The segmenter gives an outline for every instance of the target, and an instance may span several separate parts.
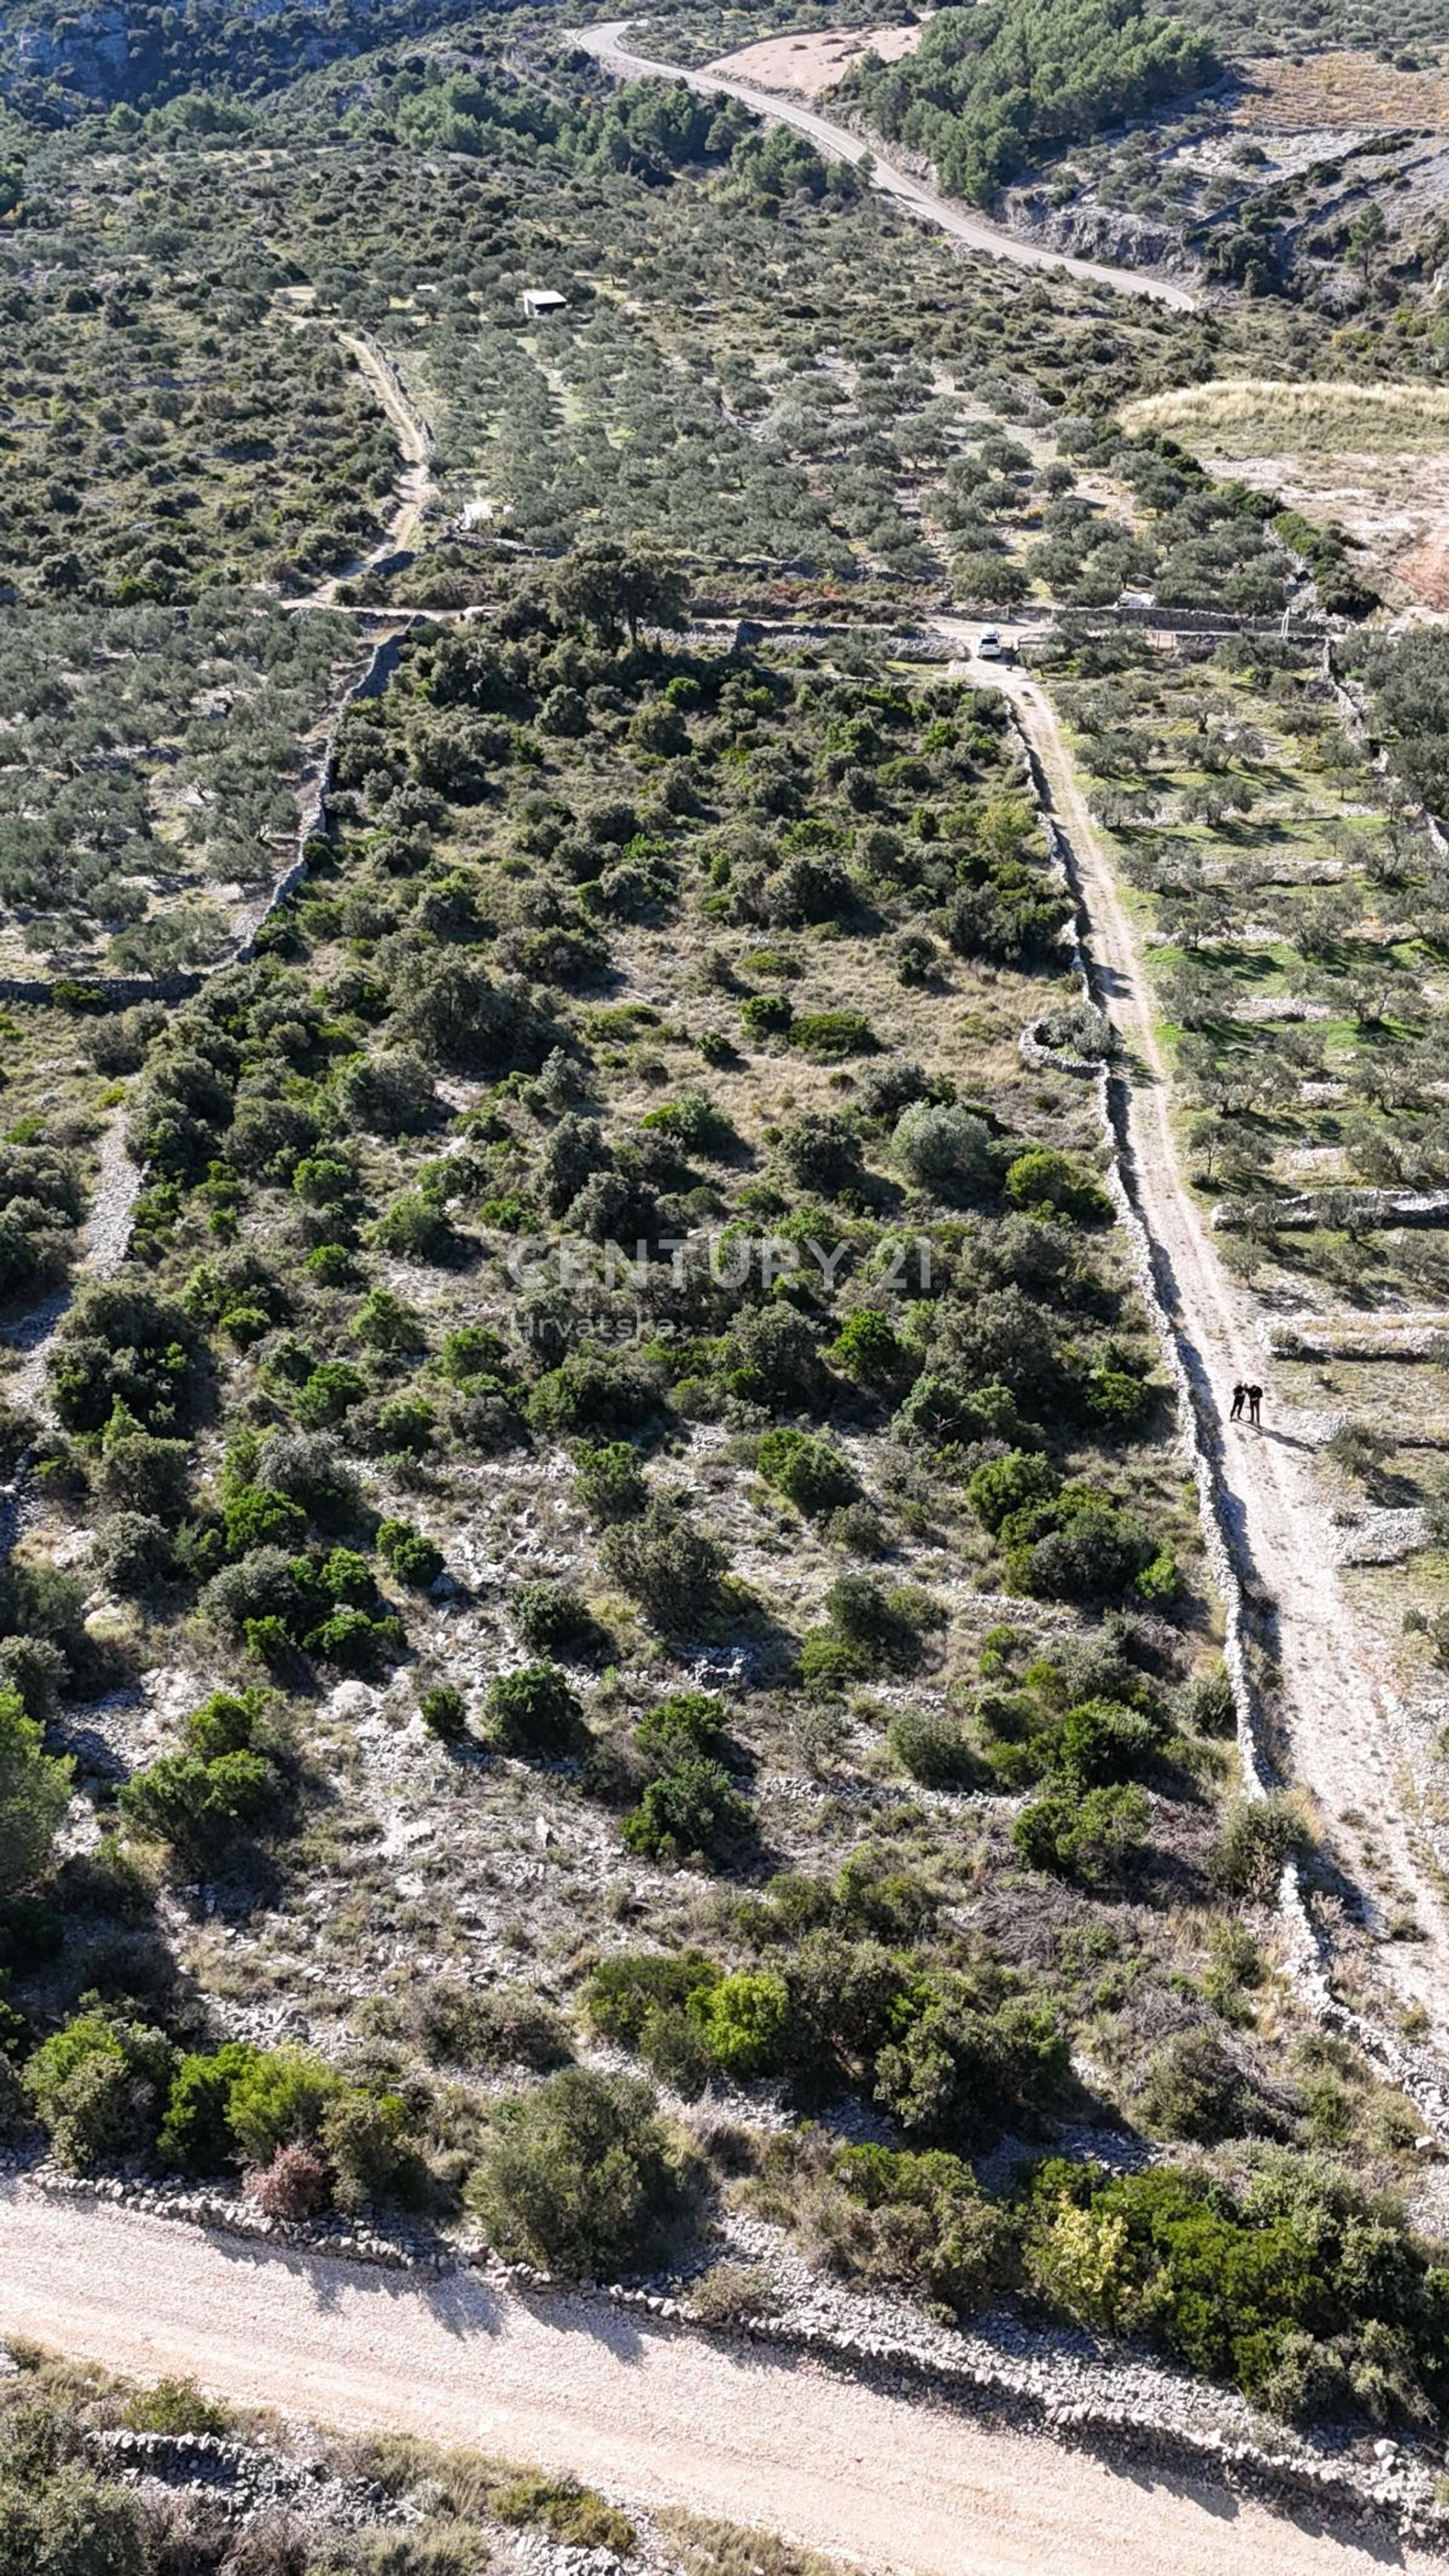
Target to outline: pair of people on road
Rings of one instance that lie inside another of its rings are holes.
[[[1245,1401],[1248,1407],[1248,1418],[1252,1426],[1260,1426],[1260,1408],[1264,1390],[1259,1383],[1248,1384],[1240,1381],[1233,1386],[1230,1419],[1236,1421],[1242,1418]]]

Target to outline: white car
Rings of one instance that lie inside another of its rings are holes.
[[[986,629],[980,637],[977,648],[978,658],[989,659],[1002,659],[1002,647],[999,632],[993,629]]]

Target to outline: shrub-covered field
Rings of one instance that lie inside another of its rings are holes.
[[[147,1177],[130,1264],[79,1295],[53,1344],[34,1518],[0,1603],[14,1825],[10,2125],[38,2118],[62,2162],[241,2179],[277,2215],[402,2210],[582,2276],[711,2264],[748,2220],[790,2225],[818,2263],[967,2316],[1004,2298],[1147,2340],[1289,2412],[1421,2413],[1434,2399],[1440,2326],[1428,2261],[1385,2202],[1418,2124],[1349,2049],[1302,2028],[1276,1966],[1271,1900],[1299,1815],[1233,1803],[1232,1714],[1154,1349],[1103,1184],[1090,1087],[1020,1060],[1020,1026],[1076,1011],[1055,881],[1000,700],[851,651],[738,652],[635,639],[682,613],[668,568],[598,541],[514,585],[488,625],[415,627],[392,686],[346,720],[329,849],[263,945],[165,1020],[123,1012],[95,1025],[131,1057],[124,1116]],[[1006,2138],[1028,2159],[1112,2125],[1155,2143],[1161,2186],[1073,2162],[984,2190],[971,2163]],[[1396,2307],[1302,2252],[1381,2230],[1407,2286]],[[1192,2322],[1201,2264],[1241,2247],[1244,2321],[1213,2336]],[[880,2144],[841,2152],[843,2101]]]
[[[808,152],[657,90],[613,100],[527,29],[529,68],[491,42],[312,73],[281,112],[194,102],[18,145],[6,259],[20,366],[3,713],[15,750],[0,855],[19,939],[149,968],[216,952],[205,908],[274,875],[311,730],[345,662],[341,618],[277,603],[333,575],[340,608],[417,604],[389,684],[341,724],[326,837],[257,948],[178,1006],[100,1007],[78,977],[6,1016],[0,1289],[13,1319],[61,1309],[107,1122],[143,1176],[128,1259],[87,1275],[43,1354],[0,1375],[0,1474],[33,1452],[20,1537],[0,1574],[0,2126],[74,2170],[207,2179],[294,2221],[331,2210],[460,2235],[583,2278],[669,2270],[718,2318],[770,2302],[788,2232],[814,2266],[962,2320],[995,2305],[1142,2343],[1287,2415],[1426,2426],[1443,2392],[1443,2270],[1402,2213],[1421,2124],[1354,2048],[1309,2024],[1282,1969],[1274,1897],[1289,1853],[1319,1868],[1295,1803],[1244,1804],[1191,1484],[1082,1072],[1112,1046],[1074,971],[1069,912],[1004,703],[889,642],[945,598],[1048,592],[1091,610],[1129,584],[1266,614],[1305,564],[1350,613],[1363,604],[1343,545],[1112,425],[1115,403],[1209,374],[1245,329],[964,262]],[[1075,635],[1048,666],[1130,883],[1151,906],[1207,1185],[1252,1186],[1249,1262],[1282,1237],[1340,1279],[1436,1287],[1434,1238],[1276,1225],[1298,1151],[1433,1178],[1437,862],[1345,744],[1326,680],[1271,642],[1188,665]],[[336,352],[360,328],[391,358],[438,440],[418,544],[368,571],[397,464],[390,430]],[[1371,705],[1432,774],[1435,644],[1364,662]],[[1283,367],[1337,364],[1311,316],[1264,321]],[[1327,1019],[1245,1021],[1237,1004],[1314,978]],[[131,318],[163,311],[144,380],[114,375]],[[789,648],[735,619],[799,610]]]

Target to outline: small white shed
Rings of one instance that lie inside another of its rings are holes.
[[[524,314],[532,320],[567,309],[567,297],[556,290],[540,287],[522,289],[520,301]]]

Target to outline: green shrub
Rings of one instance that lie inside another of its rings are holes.
[[[605,1531],[598,1550],[605,1575],[636,1600],[654,1625],[669,1635],[707,1617],[716,1609],[729,1558],[719,1542],[699,1531],[676,1503],[654,1496],[639,1521],[616,1524]]]
[[[718,1761],[695,1757],[683,1759],[647,1784],[637,1808],[624,1820],[623,1831],[628,1847],[650,1857],[671,1862],[693,1861],[720,1866],[751,1830],[752,1818],[748,1804],[732,1787],[727,1773]]]
[[[742,1003],[740,1016],[746,1035],[756,1041],[790,1032],[794,1019],[794,1006],[787,994],[751,994]]]
[[[294,1404],[299,1420],[314,1428],[327,1428],[341,1422],[350,1411],[365,1399],[368,1391],[366,1379],[356,1367],[345,1361],[327,1361],[314,1368],[296,1393]]]
[[[148,2151],[155,2141],[175,2068],[175,2052],[163,2032],[118,2013],[95,2000],[38,2048],[25,2067],[22,2081],[49,2133],[55,2159],[68,2170],[84,2174],[109,2161]]]
[[[709,1985],[695,1988],[686,2007],[713,2064],[728,2075],[741,2079],[783,2070],[789,2054],[792,2014],[790,1992],[783,1977],[771,1970],[738,1970]]]
[[[635,1728],[635,1745],[642,1756],[666,1769],[689,1756],[718,1760],[728,1742],[719,1702],[704,1692],[677,1692],[645,1714]]]
[[[1151,1764],[1163,1745],[1165,1730],[1161,1719],[1151,1713],[1100,1696],[1071,1708],[1062,1720],[1053,1754],[1053,1767],[1068,1778],[1073,1785],[1085,1789],[1131,1779]]]
[[[1035,2285],[1056,2305],[1085,2323],[1144,2333],[1195,2372],[1237,2385],[1247,2396],[1292,2412],[1315,2403],[1385,2419],[1429,2420],[1446,2313],[1443,2275],[1430,2270],[1391,2205],[1372,2199],[1335,2167],[1259,2147],[1245,2188],[1235,2194],[1204,2168],[1157,2167],[1129,2175],[1107,2176],[1100,2167],[1052,2161],[1037,2169],[1026,2211],[1026,2260]]]
[[[508,2259],[528,2259],[573,2277],[609,2279],[646,2266],[665,2254],[688,2207],[684,2160],[655,2114],[648,2087],[635,2080],[568,2067],[500,2109],[495,2134],[474,2176],[469,2196],[496,2249]]]
[[[968,1503],[986,1528],[995,1535],[1006,1519],[1024,1508],[1053,1498],[1061,1482],[1048,1461],[1042,1455],[1018,1450],[983,1465],[974,1472],[966,1488]]]
[[[893,1759],[912,1778],[927,1787],[942,1789],[965,1789],[978,1786],[990,1776],[965,1737],[959,1720],[947,1714],[903,1711],[892,1718],[887,1730],[887,1745]]]
[[[995,1168],[992,1160],[990,1130],[982,1119],[959,1105],[939,1105],[922,1100],[903,1110],[892,1135],[892,1154],[899,1168],[916,1187],[949,1201],[978,1195],[994,1185]]]
[[[985,2198],[966,2163],[941,2149],[919,2152],[862,2145],[837,2150],[824,2184],[805,2214],[809,2240],[830,2268],[874,2282],[896,2282],[919,2288],[964,2321],[1014,2285],[1018,2269],[1016,2233],[1010,2212]]]
[[[319,2144],[331,2170],[333,2204],[352,2216],[372,2208],[415,2178],[418,2163],[408,2141],[406,2105],[399,2096],[348,2085],[332,2094],[323,2108],[318,2131]]]
[[[187,1507],[190,1451],[185,1443],[134,1430],[117,1432],[113,1415],[94,1474],[96,1488],[106,1501],[127,1510],[153,1515],[169,1525],[179,1519]]]
[[[118,1799],[123,1816],[141,1832],[165,1841],[190,1865],[202,1871],[224,1862],[240,1839],[259,1830],[276,1810],[278,1781],[274,1766],[265,1757],[249,1751],[234,1751],[209,1760],[189,1751],[162,1757],[126,1782]]]
[[[557,1368],[540,1378],[529,1397],[527,1412],[534,1429],[556,1436],[599,1431],[610,1433],[636,1429],[659,1413],[661,1399],[660,1374],[650,1363],[627,1354],[607,1355],[572,1352]]]
[[[434,1266],[448,1266],[458,1261],[465,1247],[446,1211],[422,1191],[405,1192],[388,1208],[373,1230],[373,1240],[379,1248],[399,1259]]]
[[[122,2410],[122,2421],[128,2430],[176,2436],[208,2434],[223,2438],[236,2433],[237,2419],[230,2407],[206,2396],[193,2379],[164,2379],[128,2398]]]
[[[503,1751],[528,1759],[557,1760],[577,1755],[587,1748],[588,1736],[580,1706],[564,1676],[554,1665],[542,1662],[512,1673],[497,1676],[489,1688],[484,1701],[484,1729],[489,1739]]]
[[[363,1610],[343,1604],[308,1632],[305,1641],[308,1650],[346,1674],[366,1677],[384,1674],[407,1650],[406,1633],[400,1620],[391,1616],[375,1618]]]
[[[839,1116],[814,1112],[793,1121],[782,1131],[777,1150],[783,1168],[800,1188],[830,1197],[861,1182],[862,1172],[860,1140],[853,1128]]]
[[[794,1014],[788,1029],[789,1042],[794,1048],[818,1061],[840,1061],[850,1056],[877,1051],[878,1041],[868,1019],[860,1013],[851,1009]]]
[[[1074,1790],[1055,1790],[1021,1811],[1012,1824],[1012,1839],[1019,1854],[1030,1867],[1096,1888],[1105,1888],[1120,1879],[1145,1844],[1148,1820],[1147,1802],[1140,1788],[1117,1785],[1093,1788],[1084,1795]]]
[[[466,1720],[466,1706],[462,1691],[453,1684],[436,1684],[420,1693],[419,1711],[428,1730],[446,1740],[453,1739],[463,1734]]]
[[[593,1971],[584,1995],[585,2010],[594,2027],[604,2036],[637,2048],[645,2024],[654,2013],[688,2009],[692,1998],[718,1981],[722,1972],[699,1951],[672,1954],[625,1951],[604,1958]]]
[[[352,1330],[357,1339],[368,1347],[389,1355],[408,1356],[420,1354],[427,1349],[427,1329],[422,1317],[393,1292],[376,1286],[364,1298],[352,1317]]]
[[[0,2470],[0,2567],[12,2576],[148,2576],[155,2565],[140,2499],[108,2477],[94,2477],[73,2461],[58,2467],[40,2483],[21,2482]]]
[[[719,1360],[719,1377],[728,1394],[774,1409],[796,1409],[810,1405],[823,1389],[815,1328],[806,1317],[785,1304],[744,1312],[735,1319]]]
[[[325,2112],[341,2088],[342,2079],[320,2059],[302,2051],[286,2048],[258,2053],[233,2078],[228,2099],[227,2118],[237,2150],[248,2165],[263,2167],[284,2145],[314,2143],[320,2136]]]
[[[429,1125],[437,1113],[438,1103],[431,1074],[415,1055],[403,1051],[353,1057],[337,1078],[337,1099],[345,1127],[387,1137],[415,1133]]]
[[[1111,1204],[1095,1179],[1070,1156],[1051,1148],[1036,1146],[1022,1154],[1009,1166],[1005,1182],[1006,1194],[1017,1206],[1042,1212],[1066,1215],[1079,1224],[1107,1222],[1111,1215]]]
[[[1203,2024],[1177,2033],[1153,2053],[1140,2097],[1140,2115],[1154,2134],[1210,2145],[1263,2124],[1252,2087],[1216,2032]]]
[[[760,1443],[757,1460],[760,1475],[810,1518],[819,1516],[855,1500],[860,1490],[853,1470],[827,1440],[784,1427],[767,1433]]]
[[[29,1715],[18,1690],[0,1686],[0,1895],[10,1898],[22,1895],[36,1883],[51,1859],[54,1837],[69,1803],[72,1765],[68,1757],[51,1757],[43,1751],[43,1724]]]
[[[992,2003],[965,1977],[948,1972],[922,1981],[902,2001],[893,2017],[894,2038],[877,2054],[874,2098],[897,2118],[909,2137],[958,2150],[989,2144],[1003,2127],[1029,2133],[1060,2105],[1070,2074],[1070,2048],[1052,2006],[1044,1997],[1009,1994]]]
[[[373,1608],[379,1598],[376,1584],[369,1561],[356,1550],[334,1546],[318,1564],[314,1559],[312,1569],[317,1584],[330,1602],[357,1608]]]
[[[625,2514],[576,2480],[527,2471],[495,2489],[488,2499],[490,2513],[505,2525],[522,2525],[540,2529],[561,2546],[585,2550],[603,2550],[622,2558],[632,2549],[635,2533]]]
[[[1112,1599],[1146,1585],[1155,1597],[1175,1587],[1175,1569],[1139,1515],[1112,1505],[1088,1488],[1068,1486],[1052,1501],[1009,1514],[999,1530],[1010,1588],[1032,1596],[1077,1601]]]
[[[639,1123],[646,1129],[662,1132],[679,1144],[685,1153],[717,1156],[729,1154],[738,1142],[731,1120],[701,1093],[686,1086],[672,1100],[645,1114]]]
[[[231,1492],[223,1506],[223,1518],[227,1549],[234,1556],[242,1556],[257,1548],[274,1545],[292,1552],[303,1546],[307,1532],[307,1513],[287,1495],[254,1485],[245,1485]]]
[[[229,2117],[233,2088],[258,2062],[261,2052],[248,2043],[231,2041],[214,2053],[182,2056],[172,2080],[157,2143],[158,2162],[196,2176],[222,2173],[237,2163],[237,2145]]]
[[[360,1408],[352,1424],[352,1435],[357,1444],[373,1456],[423,1457],[434,1445],[437,1421],[430,1403],[418,1395],[398,1395]]]
[[[863,1386],[878,1392],[893,1390],[910,1370],[910,1358],[893,1323],[882,1310],[862,1307],[843,1320],[836,1340],[825,1356]]]
[[[1183,1685],[1177,1696],[1176,1711],[1180,1723],[1213,1737],[1228,1736],[1236,1731],[1237,1710],[1231,1681],[1225,1665],[1217,1659]]]
[[[426,1591],[444,1571],[445,1561],[442,1552],[432,1540],[399,1519],[386,1519],[379,1525],[376,1542],[378,1549],[398,1579],[412,1588]]]
[[[595,1446],[578,1442],[571,1451],[575,1492],[582,1508],[593,1523],[607,1525],[636,1518],[644,1511],[648,1491],[637,1452],[626,1443],[617,1442]]]
[[[870,1576],[850,1574],[839,1577],[825,1597],[826,1627],[809,1633],[803,1641],[800,1667],[804,1679],[833,1684],[886,1671],[909,1672],[921,1661],[921,1628],[937,1623],[938,1615],[926,1596],[912,1586],[886,1587]]]
[[[66,1428],[80,1432],[103,1431],[120,1403],[142,1430],[167,1437],[193,1420],[202,1387],[202,1347],[194,1324],[183,1306],[144,1287],[109,1281],[92,1281],[82,1288],[56,1332],[46,1363],[57,1412]]]
[[[532,1653],[550,1656],[563,1655],[580,1662],[596,1661],[608,1652],[610,1640],[578,1592],[563,1584],[545,1580],[521,1586],[509,1602],[510,1615],[522,1644]]]

